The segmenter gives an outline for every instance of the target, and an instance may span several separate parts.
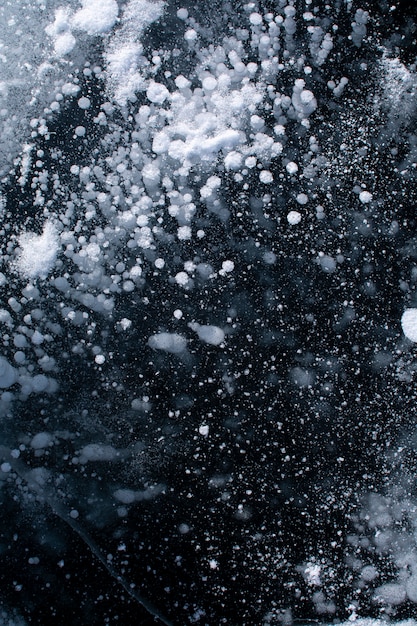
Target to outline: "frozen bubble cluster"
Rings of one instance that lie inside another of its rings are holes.
[[[394,619],[404,626],[416,626],[417,602],[416,380],[417,304],[417,145],[416,10],[378,2],[269,0],[197,2],[166,0],[17,0],[0,5],[0,491],[1,623],[129,624],[136,623],[287,626],[315,621],[376,626]]]

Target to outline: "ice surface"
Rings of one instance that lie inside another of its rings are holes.
[[[353,6],[353,2],[298,3],[291,0],[211,3],[138,0],[17,0],[0,6],[0,252],[1,256],[0,459],[0,577],[5,620],[20,622],[125,623],[280,625],[323,623],[375,626],[392,622],[413,626],[417,599],[417,502],[415,486],[415,344],[417,340],[415,217],[417,171],[415,21],[398,6],[385,10],[380,3]]]

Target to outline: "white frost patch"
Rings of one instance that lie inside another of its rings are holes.
[[[45,29],[46,34],[54,40],[54,48],[55,54],[59,57],[65,56],[71,52],[75,46],[76,40],[71,31],[70,19],[71,13],[67,8],[59,8],[55,13],[55,18],[54,22],[48,25]]]
[[[318,564],[310,563],[305,567],[304,574],[308,584],[316,586],[321,586],[321,580],[320,576],[321,572],[321,568]]]
[[[165,3],[158,0],[131,0],[124,6],[121,18],[121,26],[110,39],[105,55],[107,70],[107,77],[108,89],[119,105],[125,106],[127,102],[136,100],[136,92],[144,90],[146,85],[143,68],[147,60],[142,56],[143,48],[139,40],[148,26],[159,19],[163,14]]]
[[[404,334],[410,341],[417,342],[417,308],[410,308],[405,311],[402,316],[401,321],[402,329]]]
[[[224,341],[225,335],[224,331],[219,327],[211,325],[201,325],[195,322],[187,324],[191,329],[196,332],[200,340],[208,344],[218,346]]]
[[[44,226],[43,232],[40,236],[35,233],[23,233],[18,240],[20,252],[16,261],[16,267],[20,274],[27,278],[33,279],[38,277],[43,278],[47,276],[54,266],[59,249],[59,241],[57,229],[53,223],[48,221]]]
[[[75,13],[71,21],[74,28],[85,31],[90,35],[97,35],[108,32],[115,24],[118,16],[118,5],[116,0],[82,0],[82,8]]]
[[[185,351],[187,346],[187,340],[182,336],[178,334],[174,333],[162,332],[151,336],[148,341],[148,345],[153,349],[161,350],[167,352],[175,354],[179,354]]]

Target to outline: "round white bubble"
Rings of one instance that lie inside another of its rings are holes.
[[[267,170],[262,170],[259,175],[259,178],[261,182],[265,184],[269,184],[273,182],[273,176],[271,172]]]
[[[370,192],[365,190],[365,191],[360,192],[359,197],[360,202],[364,204],[366,204],[372,201],[373,197],[371,193]]]
[[[287,220],[290,225],[295,225],[299,224],[302,218],[301,214],[297,211],[290,211],[287,215]]]
[[[159,83],[152,81],[149,86],[146,93],[149,100],[153,103],[158,104],[162,104],[169,96],[169,92],[167,88],[163,85]]]
[[[295,174],[298,170],[299,169],[297,164],[294,162],[289,162],[286,166],[286,168],[287,172],[291,175]]]
[[[401,321],[402,329],[404,334],[410,341],[417,342],[417,308],[410,308],[405,311],[402,316]]]

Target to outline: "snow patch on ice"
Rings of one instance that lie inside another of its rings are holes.
[[[119,11],[117,2],[114,0],[82,0],[82,8],[76,12],[71,21],[74,28],[85,31],[90,35],[98,35],[108,32],[115,25]]]
[[[54,266],[60,248],[60,244],[56,227],[51,221],[46,221],[41,235],[30,232],[23,233],[18,240],[20,250],[15,265],[18,271],[23,277],[31,279],[40,278],[46,278]]]

